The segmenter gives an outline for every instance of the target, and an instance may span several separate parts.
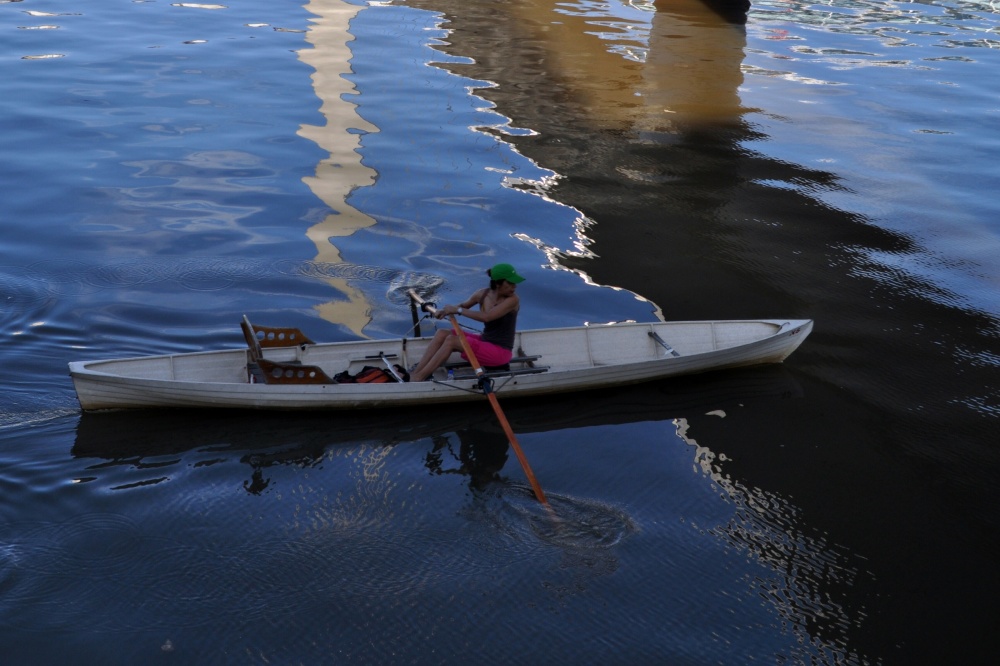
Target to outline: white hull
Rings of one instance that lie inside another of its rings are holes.
[[[520,331],[514,348],[539,358],[535,364],[549,368],[543,372],[495,378],[496,391],[501,398],[543,395],[649,381],[655,379],[758,364],[781,362],[800,345],[813,328],[810,320],[737,321],[642,323]],[[474,379],[411,383],[356,384],[250,384],[247,377],[247,349],[237,349],[113,360],[71,362],[69,368],[80,403],[84,410],[136,408],[167,408],[329,409],[334,410],[380,408],[483,399]],[[365,365],[381,366],[380,354],[392,357],[392,362],[408,367],[418,360],[429,340],[418,338],[304,345],[263,350],[265,359],[319,366],[331,376],[343,370],[355,372]],[[680,355],[674,356],[650,336],[653,331]]]

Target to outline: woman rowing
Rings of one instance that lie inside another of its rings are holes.
[[[486,367],[507,365],[512,357],[519,301],[516,291],[516,285],[524,280],[509,263],[500,263],[485,271],[490,278],[490,285],[475,292],[465,301],[457,305],[445,305],[434,314],[438,319],[455,314],[483,323],[484,327],[481,335],[466,333],[465,337],[480,364]],[[453,330],[440,329],[436,332],[421,360],[410,374],[411,382],[423,381],[432,375],[435,370],[446,362],[453,352],[460,352],[463,358],[467,359],[459,338]],[[478,310],[470,309],[478,304]]]

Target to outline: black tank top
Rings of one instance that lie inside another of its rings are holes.
[[[491,343],[512,351],[515,338],[517,311],[514,310],[497,319],[485,323],[481,340]]]

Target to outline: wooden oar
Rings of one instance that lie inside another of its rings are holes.
[[[466,356],[474,369],[483,393],[488,399],[525,473],[537,499],[544,505],[549,504],[540,485],[537,481],[525,456],[492,388],[492,383],[490,379],[484,377],[484,370],[475,355],[462,329],[453,315],[447,315],[449,320],[459,338]],[[435,315],[436,309],[430,304],[425,302],[412,289],[408,291],[412,299],[419,304],[423,310]]]

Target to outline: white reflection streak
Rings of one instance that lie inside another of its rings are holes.
[[[363,120],[356,112],[357,105],[347,100],[358,92],[346,76],[351,73],[350,62],[352,54],[349,44],[355,38],[349,33],[350,22],[366,7],[347,4],[341,0],[312,0],[304,7],[315,15],[305,38],[312,47],[298,51],[299,59],[315,69],[312,79],[314,89],[321,102],[320,111],[327,121],[324,126],[302,125],[298,133],[329,152],[329,156],[317,165],[315,176],[302,179],[316,195],[335,212],[305,232],[317,247],[317,262],[333,264],[343,263],[339,250],[331,242],[332,238],[349,236],[358,230],[375,224],[375,220],[349,205],[346,201],[353,189],[373,184],[377,173],[360,162],[360,136],[367,132],[377,132],[378,128]],[[336,300],[315,306],[323,319],[346,327],[357,335],[363,335],[362,330],[371,320],[370,307],[362,291],[349,285],[346,279],[328,277],[323,280],[345,294],[348,300]]]

